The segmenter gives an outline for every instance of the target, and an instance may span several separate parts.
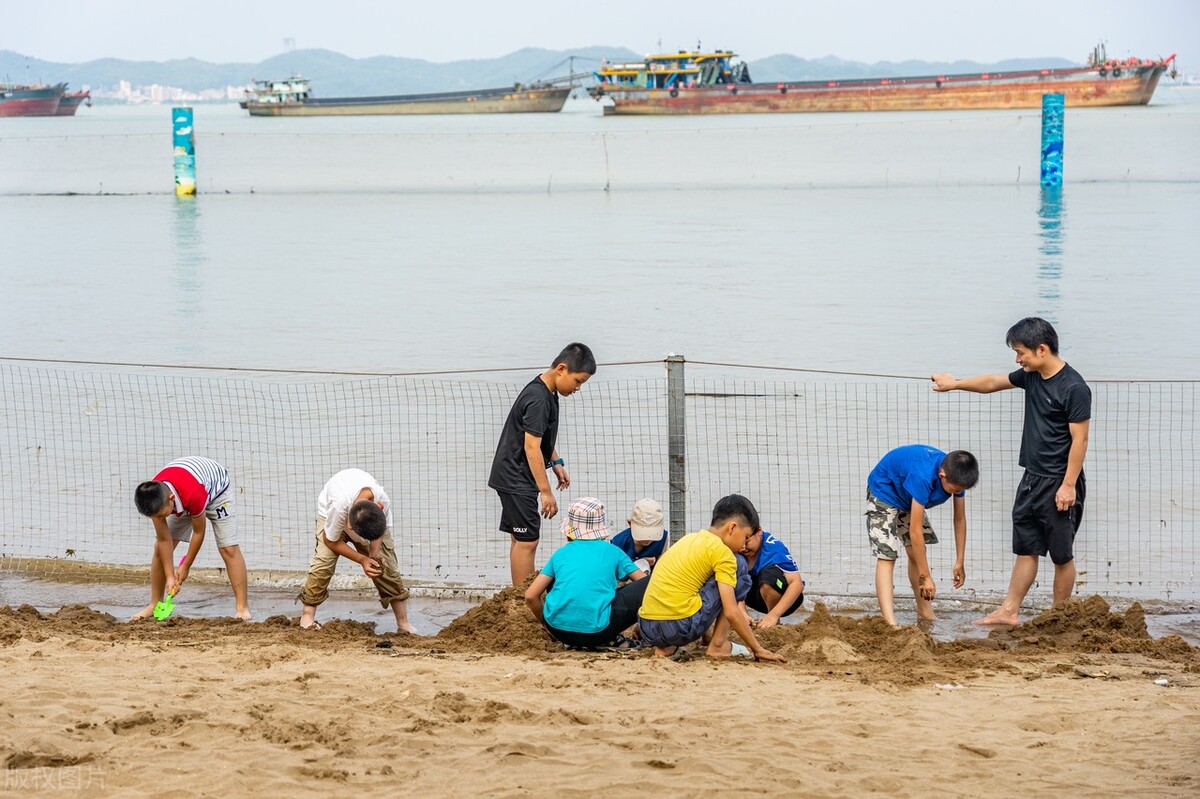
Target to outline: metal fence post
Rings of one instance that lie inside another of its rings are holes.
[[[686,416],[685,393],[685,357],[671,353],[666,359],[668,410],[669,506],[669,525],[670,538],[673,543],[688,533],[686,503]]]

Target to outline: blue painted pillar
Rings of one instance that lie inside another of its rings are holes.
[[[1065,112],[1064,107],[1064,94],[1043,94],[1042,99],[1042,131],[1041,154],[1040,183],[1042,187],[1057,187],[1063,184],[1063,136]]]
[[[193,109],[189,107],[172,108],[173,126],[175,189],[176,196],[193,196],[196,192]]]

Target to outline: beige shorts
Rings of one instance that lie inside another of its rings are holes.
[[[205,516],[209,528],[211,529],[219,549],[237,545],[237,516],[234,498],[235,492],[232,484],[224,492],[212,500],[205,509]],[[169,515],[166,520],[169,533],[174,541],[190,542],[193,531],[192,517],[185,515],[181,516]]]
[[[328,588],[336,569],[339,555],[324,544],[326,519],[320,516],[317,521],[315,546],[305,586],[298,598],[307,606],[318,606],[328,598]],[[378,556],[384,572],[372,580],[378,592],[381,606],[387,609],[394,601],[407,599],[410,595],[398,570],[398,561],[394,546],[393,530],[389,527],[380,540]],[[352,540],[346,540],[347,545],[365,555],[370,548]]]

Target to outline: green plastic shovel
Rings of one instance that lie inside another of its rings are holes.
[[[170,617],[175,609],[173,598],[175,591],[172,591],[166,595],[164,599],[158,602],[153,609],[153,615],[155,619],[161,621]],[[181,559],[178,565],[182,565],[186,557],[186,553]]]

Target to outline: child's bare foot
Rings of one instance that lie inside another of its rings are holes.
[[[732,644],[727,638],[719,643],[715,641],[709,643],[705,651],[705,657],[712,657],[727,658],[731,656],[732,650]]]
[[[299,621],[299,627],[302,629],[308,629],[313,628],[320,629],[320,625],[316,621],[315,614],[312,615],[302,614]]]
[[[418,633],[411,623],[405,622],[398,624],[398,629],[404,632],[414,635],[418,635]]]
[[[1000,608],[981,619],[973,621],[972,624],[989,626],[990,625],[1019,626],[1019,615],[1015,612],[1010,612]]]
[[[238,609],[235,614],[235,617],[244,621],[249,621],[253,618],[249,609],[245,608],[243,609]]]
[[[670,657],[675,654],[678,648],[674,646],[664,647],[656,647],[654,649],[654,653],[656,657]]]
[[[142,610],[130,616],[128,620],[136,620],[152,618],[155,605],[155,603],[151,603]]]

